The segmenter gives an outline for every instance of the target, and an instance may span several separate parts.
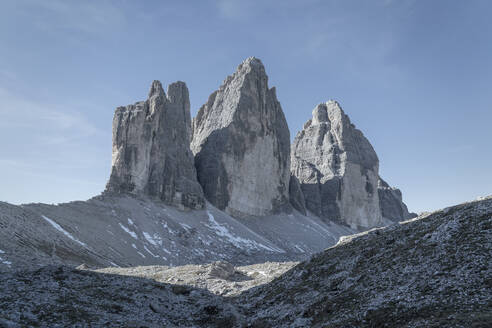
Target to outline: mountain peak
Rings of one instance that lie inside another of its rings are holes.
[[[246,74],[252,72],[254,72],[261,75],[266,77],[266,73],[265,68],[261,60],[255,57],[249,57],[246,59],[239,65],[235,74]]]
[[[150,98],[155,95],[165,95],[161,82],[157,80],[154,80],[152,83],[150,88],[148,97]]]
[[[326,101],[328,102],[321,103],[316,106],[312,112],[313,119],[312,120],[312,124],[317,124],[329,122],[334,115],[339,116],[344,113],[340,105],[337,101],[333,100]]]
[[[260,59],[257,58],[253,56],[252,56],[245,59],[242,64],[244,65],[257,66],[262,66],[263,68],[263,64]]]
[[[203,192],[196,178],[196,172],[193,161],[193,156],[189,147],[191,128],[190,107],[188,90],[184,82],[179,81],[169,85],[167,99],[160,81],[154,80],[149,91],[149,97],[146,101],[118,108],[113,119],[113,149],[111,174],[106,190],[115,193],[129,193],[146,195],[182,209],[186,208],[197,209],[203,208],[204,204]]]
[[[233,74],[226,78],[223,84],[209,98],[208,102],[202,106],[193,122],[193,135],[191,147],[194,154],[198,177],[207,198],[214,206],[236,217],[261,216],[292,210],[289,208],[290,150],[290,135],[284,114],[275,94],[275,90],[268,87],[268,77],[260,60],[254,57],[249,57],[241,63]]]

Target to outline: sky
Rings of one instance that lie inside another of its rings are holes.
[[[269,86],[274,86],[288,122],[292,139],[310,117],[312,109],[320,102],[335,99],[374,146],[380,161],[380,175],[391,185],[400,188],[410,210],[418,212],[433,210],[492,194],[492,1],[424,0],[348,0],[214,1],[0,0],[0,200],[16,204],[34,202],[56,203],[91,198],[103,190],[110,173],[112,116],[116,107],[145,100],[152,80],[158,79],[165,85],[178,80],[185,81],[189,89],[192,115],[246,57],[254,56],[261,59],[269,76]]]

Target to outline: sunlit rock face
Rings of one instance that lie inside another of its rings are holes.
[[[298,133],[292,145],[291,154],[291,167],[292,173],[298,180],[304,195],[306,208],[314,214],[324,219],[342,222],[355,229],[364,229],[382,225],[382,219],[378,195],[378,158],[372,146],[362,133],[351,123],[349,118],[343,111],[338,103],[334,101],[328,101],[317,106],[313,111],[313,117],[305,123],[303,130]]]
[[[275,88],[268,88],[268,79],[263,65],[259,59],[251,57],[240,64],[234,74],[226,78],[218,90],[211,94],[206,104],[202,106],[193,121],[193,135],[191,148],[195,156],[195,163],[199,181],[203,188],[206,198],[215,206],[236,217],[261,216],[291,210],[289,201],[290,159],[290,135],[284,114],[276,96]]]
[[[204,207],[204,199],[201,187],[197,181],[193,157],[190,149],[191,127],[190,107],[188,90],[184,82],[177,82],[170,84],[166,95],[159,81],[153,81],[147,100],[123,107],[118,107],[115,112],[113,122],[113,143],[111,175],[105,191],[109,192],[142,194],[160,199],[166,203],[181,208],[199,209]]]

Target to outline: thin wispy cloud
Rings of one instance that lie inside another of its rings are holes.
[[[89,137],[102,132],[95,127],[89,120],[80,113],[66,108],[57,108],[58,105],[42,103],[27,99],[22,95],[15,94],[6,89],[0,87],[0,126],[4,128],[11,128],[16,127],[42,131],[44,136],[46,132],[53,137],[71,135],[72,139]]]
[[[105,143],[109,146],[110,138],[110,132],[100,130],[82,113],[64,104],[53,104],[30,98],[27,94],[20,93],[0,87],[0,139],[3,140],[0,155],[0,164],[1,180],[12,187],[0,191],[0,199],[19,203],[40,200],[48,201],[40,191],[45,190],[51,190],[51,183],[61,186],[56,197],[59,201],[67,201],[74,197],[80,199],[86,198],[96,193],[87,190],[102,190],[104,182],[104,175],[108,172],[109,156],[105,157],[100,146]],[[102,178],[91,177],[86,178],[87,172],[98,171]],[[30,185],[28,191],[16,188],[16,183]],[[72,195],[67,197],[63,190],[69,190]],[[77,186],[77,190],[72,190],[73,186]]]

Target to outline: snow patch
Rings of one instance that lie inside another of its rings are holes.
[[[191,226],[188,225],[183,223],[179,223],[186,231],[187,229],[187,231],[192,229]]]
[[[169,233],[174,235],[175,234],[177,233],[169,227],[167,223],[168,222],[163,222],[162,224],[163,228],[167,230]]]
[[[207,212],[209,219],[210,225],[206,226],[210,228],[219,236],[224,237],[231,243],[238,248],[258,249],[262,248],[272,252],[283,252],[282,250],[274,249],[272,248],[252,240],[233,235],[225,226],[218,223],[215,219],[213,215],[208,211]]]
[[[47,221],[49,223],[57,230],[61,232],[66,236],[75,242],[86,248],[87,248],[87,245],[74,237],[68,232],[65,230],[58,224],[54,221],[47,217],[43,215],[41,215],[43,219]]]
[[[138,251],[137,252],[138,254],[144,258],[146,258],[145,255]]]
[[[303,253],[305,253],[304,249],[303,249],[297,245],[294,245],[294,249],[295,248],[299,251]]]
[[[148,233],[147,232],[143,232],[143,234],[146,240],[151,244],[155,246],[162,245],[162,239],[158,236],[160,235],[155,234],[152,236]]]
[[[136,245],[132,243],[132,247],[135,249],[137,249],[137,246]]]
[[[158,257],[160,256],[153,254],[144,244],[144,248],[151,256],[159,258]]]
[[[211,245],[211,242],[202,238],[199,236],[197,237],[198,239],[199,240],[206,245],[209,246]]]
[[[128,219],[128,224],[130,225],[134,225],[134,223],[129,217]]]
[[[134,239],[138,239],[138,237],[136,233],[132,231],[121,223],[119,223],[120,227],[126,232],[131,235]]]
[[[11,266],[12,262],[5,260],[3,260],[0,256],[0,263],[4,264],[10,267]]]

